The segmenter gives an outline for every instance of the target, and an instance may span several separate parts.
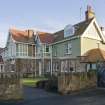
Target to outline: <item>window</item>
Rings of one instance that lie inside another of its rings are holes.
[[[46,52],[49,52],[49,47],[50,46],[46,45]]]
[[[50,72],[50,65],[51,65],[49,61],[46,66],[48,67],[46,67],[47,71],[45,72]]]
[[[87,71],[92,70],[96,70],[97,68],[95,63],[91,63],[93,64],[86,64],[86,67]]]
[[[1,70],[3,70],[3,65],[1,65]]]
[[[54,47],[54,56],[57,56],[57,49],[58,48]]]
[[[19,56],[27,56],[28,54],[28,45],[26,44],[17,44],[16,47],[16,55]]]
[[[72,46],[70,42],[69,42],[65,44],[65,54],[72,54]]]

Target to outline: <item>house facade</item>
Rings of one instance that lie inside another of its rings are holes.
[[[71,26],[72,25],[65,26],[67,27],[63,28],[65,29],[58,32],[54,33],[55,41],[52,45],[53,63],[53,68],[57,69],[61,72],[66,72],[70,71],[79,72],[91,69],[96,69],[96,62],[102,60],[100,61],[104,61],[105,47],[105,38],[104,31],[101,26],[101,29],[99,25],[97,22],[96,17],[95,19],[95,14],[90,6],[88,6],[85,15],[85,20],[81,22]],[[101,55],[102,57],[102,58],[100,57]],[[90,60],[89,58],[90,56]],[[100,53],[101,52],[103,53]]]
[[[35,72],[35,59],[34,61],[35,57],[35,49],[34,36],[34,32],[31,30],[22,31],[15,29],[10,29],[9,32],[7,41],[6,46],[2,54],[3,60],[4,58],[5,68],[4,66],[5,70],[10,71],[14,71],[22,73],[22,74],[27,73],[31,73]]]
[[[50,45],[53,41],[54,40],[53,35],[54,34],[42,32],[37,32],[36,35],[35,39],[35,43],[36,47],[35,45],[36,50],[35,55],[36,67],[36,71],[37,75],[42,76],[40,75],[47,74],[51,73],[52,68],[51,64],[52,66],[52,46]]]
[[[48,33],[30,30],[22,31],[15,29],[13,29],[9,30],[9,33],[7,43],[5,49],[2,54],[3,59],[5,63],[5,68],[6,70],[15,71],[15,70],[22,73],[23,74],[27,73],[29,74],[31,73],[36,76],[40,76],[46,74],[53,74],[57,75],[60,72],[72,72],[70,71],[77,72],[82,72],[91,69],[96,69],[96,62],[99,61],[105,61],[105,39],[104,28],[100,27],[96,19],[95,14],[91,7],[89,5],[86,12],[85,13],[85,20],[73,25],[68,25],[63,29],[57,32],[53,33]]]

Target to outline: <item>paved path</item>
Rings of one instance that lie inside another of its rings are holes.
[[[24,88],[24,94],[25,98],[24,101],[16,102],[0,102],[0,105],[105,105],[105,90],[99,89],[90,90],[86,92],[82,92],[77,94],[69,95],[62,96],[54,93],[45,92],[44,90],[32,88]]]

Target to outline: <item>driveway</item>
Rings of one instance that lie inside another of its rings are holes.
[[[0,105],[105,105],[105,91],[104,89],[100,89],[88,90],[87,92],[83,92],[76,94],[69,95],[65,95],[63,96],[58,94],[46,92],[45,91],[40,89],[32,88],[25,87],[24,90],[24,95],[25,99],[23,101],[17,102],[0,102]]]

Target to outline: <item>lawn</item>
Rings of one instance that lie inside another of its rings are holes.
[[[39,78],[24,78],[22,79],[22,83],[24,86],[35,87],[37,82],[41,81],[42,80],[47,80],[47,78],[43,78],[45,77],[41,78],[43,77]]]

